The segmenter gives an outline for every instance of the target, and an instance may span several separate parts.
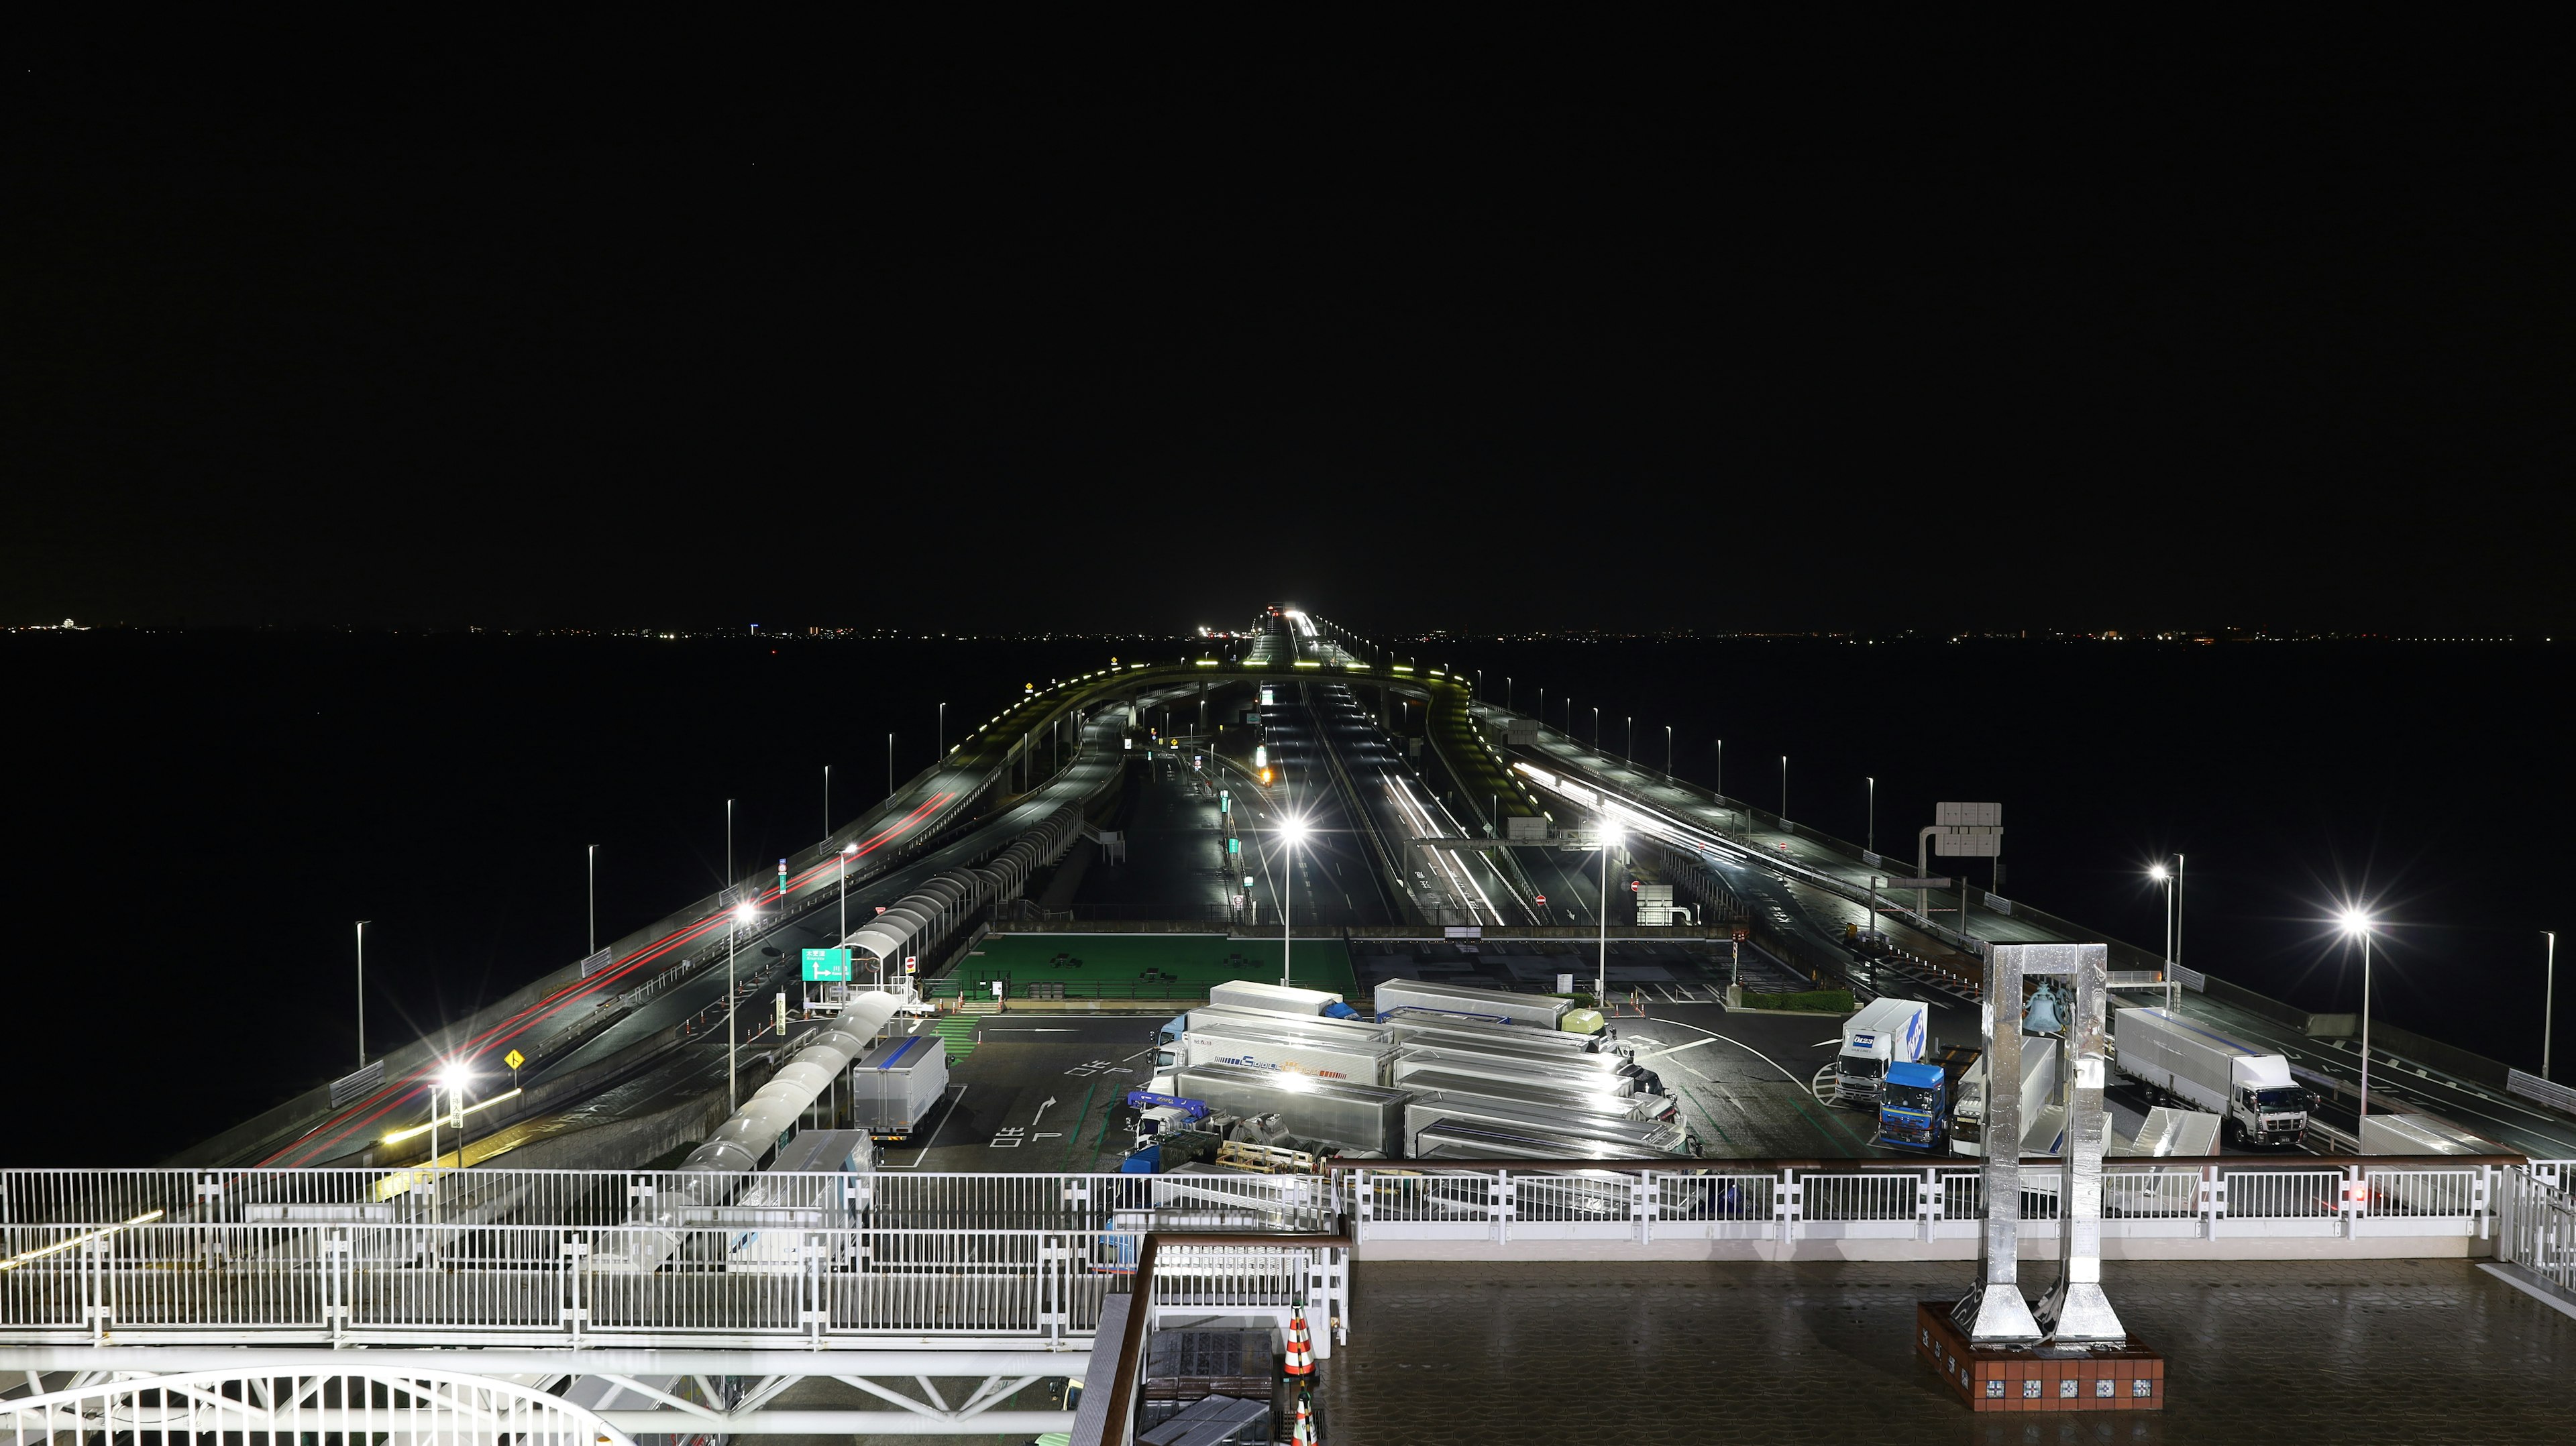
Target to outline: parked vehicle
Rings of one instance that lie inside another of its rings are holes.
[[[2020,1042],[2022,1077],[2018,1099],[2022,1126],[2020,1153],[2025,1156],[2054,1156],[2063,1148],[2064,1110],[2058,1099],[2060,1041],[2054,1036],[2024,1035]],[[1984,1154],[1991,1055],[1977,1058],[1961,1073],[1949,1131],[1949,1149],[1954,1153],[1973,1157]]]
[[[1924,1001],[1883,998],[1872,1001],[1844,1023],[1842,1044],[1834,1065],[1838,1103],[1849,1107],[1875,1109],[1879,1100],[1881,1081],[1890,1065],[1921,1061],[1927,1044],[1928,1005]]]
[[[1930,1152],[1947,1146],[1960,1079],[1981,1056],[1977,1048],[1949,1045],[1932,1059],[1890,1066],[1882,1082],[1877,1144]]]
[[[2117,1066],[2121,1073],[2193,1106],[2222,1116],[2228,1138],[2235,1143],[2268,1146],[2296,1146],[2306,1127],[2310,1102],[2308,1092],[2293,1082],[2285,1057],[2240,1042],[2158,1006],[2120,1009],[2112,1020]]]

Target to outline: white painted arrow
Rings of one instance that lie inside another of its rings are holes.
[[[1051,1096],[1041,1104],[1032,1120],[1032,1128],[1042,1120],[1045,1110],[1053,1106],[1057,1101],[1055,1097]]]

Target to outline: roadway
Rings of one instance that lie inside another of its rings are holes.
[[[1538,745],[1520,745],[1509,752],[1549,772],[1614,794],[1628,810],[1630,827],[1645,815],[1671,844],[1692,849],[1751,906],[1768,912],[1767,927],[1850,967],[1864,990],[1927,999],[1939,1010],[1965,1014],[1952,1001],[1874,963],[1845,942],[1846,927],[1878,928],[1899,945],[1929,957],[1953,950],[1926,919],[1883,902],[1874,917],[1866,901],[1867,877],[1875,871],[1855,847],[1761,823],[1758,811],[1673,783],[1660,773],[1605,754],[1553,730],[1542,729]],[[2373,1106],[2428,1109],[2516,1151],[2547,1158],[2576,1157],[2576,1120],[2374,1048],[2371,1080]],[[2244,1042],[2280,1052],[2314,1086],[2340,1097],[2358,1088],[2360,1056],[2350,1040],[2312,1038],[2277,1021],[2196,992],[2180,991],[2178,1010]],[[2046,917],[1971,909],[1966,933],[1985,942],[2074,942],[2106,939]],[[2351,1107],[2330,1100],[2321,1117],[2351,1126]],[[1957,890],[1932,895],[1936,914],[1946,898],[1956,910]],[[2136,947],[2113,941],[2115,954],[2140,955]],[[2164,1003],[2161,993],[2121,1001]],[[1576,803],[1570,795],[1554,794],[1559,805]],[[1973,1037],[1972,1021],[1954,1038]]]

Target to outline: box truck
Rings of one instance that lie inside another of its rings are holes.
[[[852,1123],[873,1133],[879,1139],[901,1139],[911,1134],[945,1095],[948,1079],[945,1040],[937,1034],[926,1033],[892,1036],[878,1043],[850,1067]]]
[[[2235,1143],[2268,1146],[2298,1144],[2307,1123],[2308,1091],[2294,1083],[2284,1056],[2255,1048],[2160,1007],[2137,1007],[2118,1010],[2111,1023],[2119,1072],[2196,1108],[2221,1115],[2228,1138]]]
[[[1880,1082],[1891,1064],[1920,1062],[1927,1046],[1928,1005],[1922,1001],[1880,997],[1846,1020],[1835,1064],[1836,1102],[1851,1107],[1875,1110],[1880,1096]]]
[[[1251,981],[1238,980],[1219,983],[1209,989],[1209,1002],[1212,1006],[1307,1017],[1352,1017],[1353,1013],[1337,993],[1296,988]]]

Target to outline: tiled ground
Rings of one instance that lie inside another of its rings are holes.
[[[1846,1263],[1758,1266],[1673,1263],[1496,1265],[1361,1262],[1351,1343],[1330,1361],[1324,1395],[1331,1446],[1548,1443],[1871,1442],[2508,1442],[2568,1439],[2571,1381],[2576,1381],[2576,1324],[2464,1261],[2114,1263],[2108,1288],[2130,1331],[2168,1356],[2172,1400],[2162,1415],[1972,1416],[1910,1351],[1914,1301],[1957,1296],[1969,1280],[1966,1266]]]

